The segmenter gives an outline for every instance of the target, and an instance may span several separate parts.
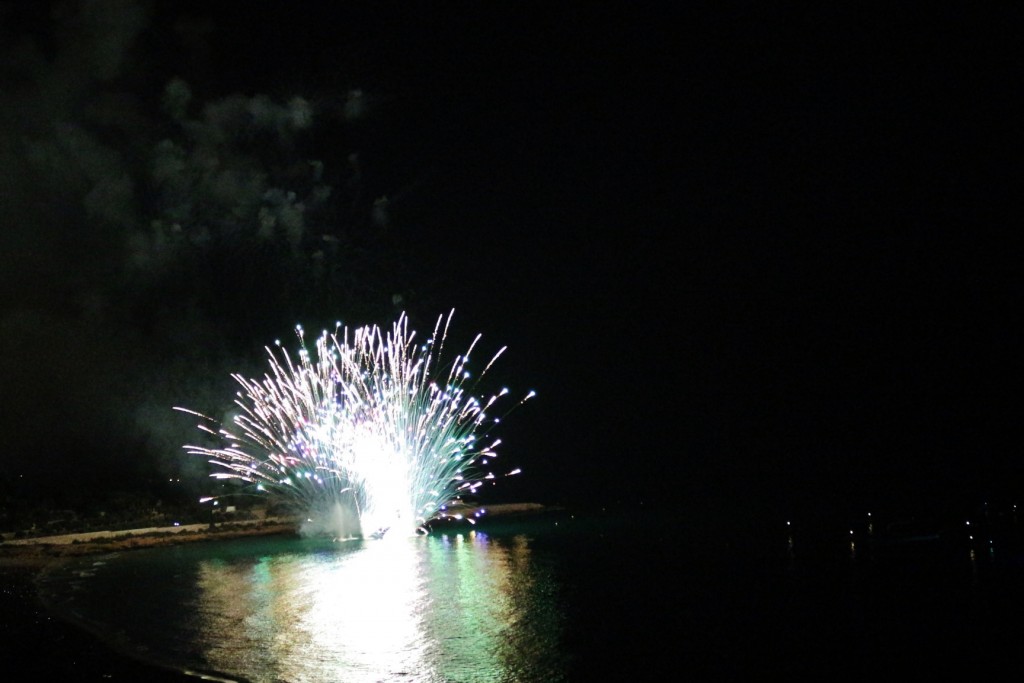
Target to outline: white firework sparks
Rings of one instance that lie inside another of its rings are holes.
[[[203,418],[199,428],[218,438],[219,447],[184,446],[190,454],[205,456],[217,469],[211,477],[246,481],[258,491],[319,517],[354,515],[362,533],[381,534],[388,529],[422,531],[430,520],[446,516],[448,506],[458,497],[474,493],[486,481],[497,477],[493,469],[500,439],[486,441],[489,430],[501,420],[488,412],[509,391],[505,388],[485,399],[470,392],[506,348],[499,349],[473,383],[467,365],[481,335],[439,372],[452,312],[438,318],[432,338],[417,346],[404,313],[386,334],[379,326],[359,327],[351,334],[339,324],[333,334],[324,331],[317,340],[315,358],[305,349],[303,328],[295,328],[301,342],[297,361],[278,343],[277,350],[267,347],[270,370],[260,381],[232,375],[241,387],[235,402],[240,410],[230,425],[219,426],[215,420],[185,408],[174,408]],[[344,533],[344,524],[337,519],[323,528]],[[518,404],[535,395],[531,390]]]

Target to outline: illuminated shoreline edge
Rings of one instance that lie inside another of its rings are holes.
[[[201,523],[117,530],[98,530],[46,536],[23,538],[8,537],[0,539],[0,565],[5,557],[2,553],[6,550],[17,552],[16,548],[66,546],[76,546],[74,554],[88,554],[88,545],[95,545],[95,552],[109,551],[114,543],[144,540],[153,543],[137,544],[120,549],[151,547],[165,541],[169,544],[181,542],[185,538],[201,537],[205,540],[229,540],[239,535],[276,534],[286,530],[298,530],[302,522],[301,517],[270,517],[218,522],[215,528],[208,523]],[[474,517],[473,512],[484,510],[486,518],[505,519],[544,513],[563,512],[565,508],[537,503],[497,503],[492,505],[470,506],[449,506],[450,515],[444,521],[458,521],[454,513],[461,513],[464,518]]]

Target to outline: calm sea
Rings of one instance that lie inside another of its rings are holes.
[[[1024,554],[1005,538],[924,533],[886,538],[870,537],[862,529],[806,537],[785,528],[705,529],[652,514],[562,511],[517,519],[495,519],[475,527],[456,527],[424,537],[342,542],[281,536],[195,544],[90,557],[48,575],[42,588],[53,609],[134,656],[227,680],[261,682],[699,680],[869,680],[954,673],[995,674],[1015,661],[1024,630]]]

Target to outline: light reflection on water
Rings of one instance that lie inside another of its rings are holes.
[[[253,681],[484,681],[559,680],[566,676],[559,648],[562,619],[551,574],[534,559],[528,537],[519,535],[496,539],[476,530],[457,534],[315,545],[293,538],[253,547],[250,553],[237,543],[230,552],[166,549],[125,554],[77,579],[78,591],[65,607],[107,634],[118,634],[128,648],[177,667],[219,672]],[[164,582],[180,606],[155,604],[148,616],[104,605],[115,593],[139,606],[153,603],[154,584]],[[167,557],[172,556],[174,568],[169,570]]]
[[[424,553],[416,539],[392,539],[333,554],[262,556],[253,563],[226,563],[211,559],[200,562],[198,581],[202,642],[206,647],[204,654],[211,668],[222,671],[246,671],[251,678],[259,678],[252,672],[275,672],[275,677],[291,681],[309,679],[311,669],[320,680],[369,680],[431,670],[432,649],[424,621],[431,603],[424,568]],[[238,634],[238,640],[223,639],[221,634]]]
[[[56,610],[85,622],[133,654],[181,668],[222,673],[255,681],[592,681],[645,679],[658,670],[686,680],[760,680],[768,670],[793,680],[939,679],[953,670],[970,670],[997,681],[1019,664],[1020,614],[1024,612],[1024,538],[1016,527],[974,545],[964,537],[890,544],[881,541],[878,520],[871,538],[845,524],[823,541],[803,524],[709,526],[705,520],[612,514],[560,514],[490,527],[423,538],[344,543],[283,537],[200,543],[89,558],[63,567],[43,586]]]

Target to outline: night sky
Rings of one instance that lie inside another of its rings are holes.
[[[770,515],[915,503],[961,508],[1019,492],[1023,474],[1018,435],[1020,268],[1011,237],[1019,228],[1010,200],[1020,113],[1013,104],[1021,67],[1013,45],[1018,17],[978,9],[730,8],[712,4],[670,16],[630,5],[293,3],[96,2],[0,5],[0,426],[3,487],[67,501],[65,490],[111,490],[197,476],[180,446],[193,438],[192,423],[172,413],[173,404],[213,410],[234,398],[229,372],[262,372],[264,344],[289,337],[294,323],[388,322],[404,308],[423,332],[452,307],[459,334],[483,333],[483,349],[509,348],[492,372],[495,381],[539,395],[502,424],[502,457],[525,470],[500,496],[556,503],[621,503]]]

